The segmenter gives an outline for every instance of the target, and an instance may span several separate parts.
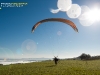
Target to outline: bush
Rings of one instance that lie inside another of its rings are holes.
[[[87,59],[90,59],[92,57],[88,54],[83,53],[78,57],[82,60]]]

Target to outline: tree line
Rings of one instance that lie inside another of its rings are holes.
[[[77,57],[78,59],[85,60],[95,60],[100,59],[100,56],[91,56],[90,54],[82,53],[81,55]]]

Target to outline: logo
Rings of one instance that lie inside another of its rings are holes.
[[[25,2],[21,3],[1,3],[0,5],[0,9],[10,7],[23,7],[27,5],[29,3],[23,3]]]

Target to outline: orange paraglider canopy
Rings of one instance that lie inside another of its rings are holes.
[[[62,18],[47,18],[49,19],[44,19],[36,23],[32,28],[32,32],[34,32],[34,31],[40,24],[44,22],[55,21],[62,22],[69,25],[70,26],[77,32],[78,32],[78,28],[76,26],[72,21]]]

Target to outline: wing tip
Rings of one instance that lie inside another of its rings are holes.
[[[32,30],[31,33],[34,33],[34,30]]]
[[[74,29],[74,30],[79,33],[77,28]]]

